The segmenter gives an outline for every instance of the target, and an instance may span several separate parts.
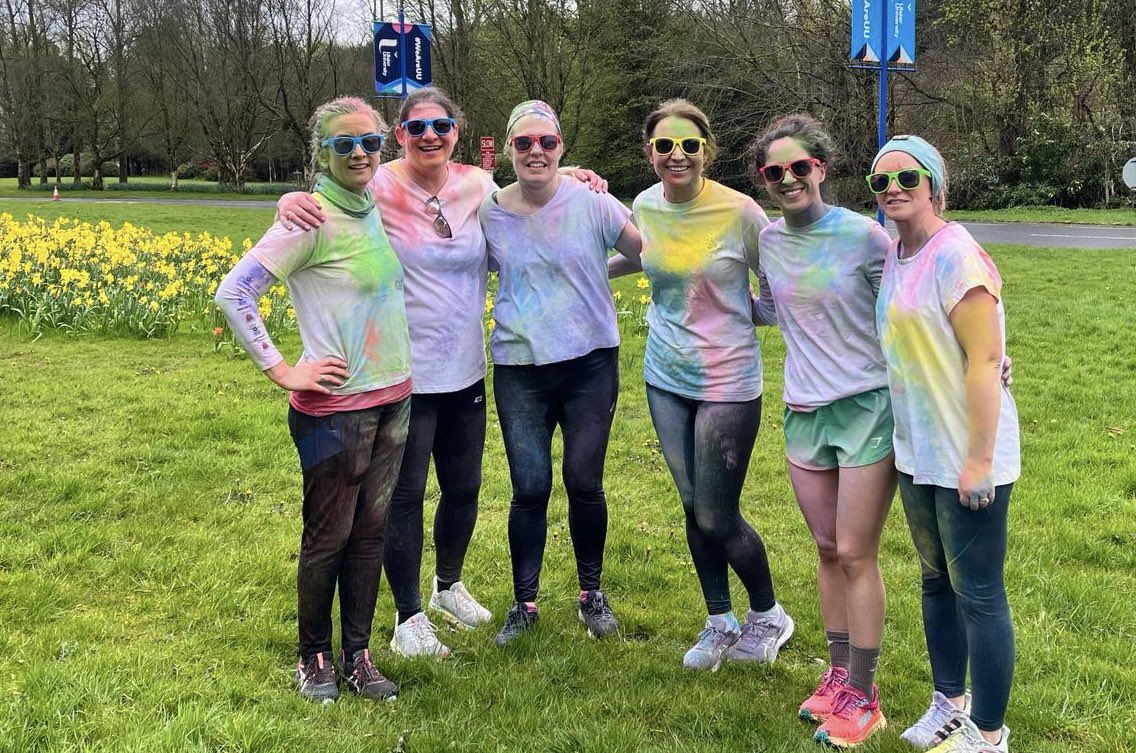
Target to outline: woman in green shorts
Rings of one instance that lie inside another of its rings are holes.
[[[817,583],[831,663],[813,694],[799,708],[801,718],[822,723],[815,738],[839,746],[855,746],[886,725],[874,680],[884,623],[885,590],[878,562],[879,541],[897,483],[892,448],[893,426],[885,361],[878,341],[874,312],[889,236],[878,224],[847,209],[826,204],[821,193],[833,142],[811,116],[798,114],[777,119],[755,142],[757,179],[784,215],[761,232],[759,278],[762,295],[755,303],[755,322],[780,325],[786,344],[784,425],[789,474],[798,503],[818,548]]]

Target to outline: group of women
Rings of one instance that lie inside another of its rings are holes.
[[[855,746],[886,725],[875,680],[884,622],[884,587],[878,563],[879,540],[897,481],[923,571],[923,616],[934,685],[931,707],[902,737],[924,750],[1008,751],[1004,719],[1013,671],[1013,633],[1002,579],[1009,495],[1018,474],[1017,418],[1001,376],[1004,335],[999,275],[992,262],[961,226],[942,220],[947,175],[940,153],[919,137],[897,136],[877,154],[867,184],[900,233],[895,242],[871,220],[825,202],[821,190],[832,155],[830,139],[812,118],[800,114],[776,120],[755,142],[757,178],[783,216],[772,224],[754,200],[704,176],[718,148],[706,116],[687,100],[665,101],[643,124],[644,149],[659,182],[636,197],[631,212],[607,194],[594,173],[559,167],[563,149],[558,115],[543,101],[521,102],[509,116],[506,148],[518,182],[500,190],[481,170],[451,162],[463,114],[443,91],[426,88],[407,97],[394,130],[402,156],[378,165],[386,125],[365,101],[345,97],[322,106],[312,118],[312,146],[321,173],[312,193],[282,198],[278,220],[222,282],[216,298],[254,362],[290,394],[289,424],[304,474],[303,529],[299,566],[299,693],[309,699],[334,700],[340,679],[359,695],[389,699],[398,690],[372,663],[369,640],[381,570],[386,567],[397,611],[391,649],[404,656],[448,656],[419,594],[426,476],[432,456],[441,493],[433,528],[437,563],[429,606],[454,626],[474,628],[492,619],[462,583],[462,566],[475,524],[486,426],[482,316],[488,270],[499,273],[493,327],[494,394],[513,486],[508,529],[515,599],[495,640],[503,647],[535,625],[552,475],[552,436],[558,425],[564,442],[562,470],[579,584],[578,616],[593,638],[615,633],[619,625],[601,582],[607,523],[603,463],[618,395],[618,327],[607,278],[642,270],[652,286],[643,374],[651,417],[684,511],[688,544],[707,608],[706,625],[682,660],[687,669],[716,670],[724,660],[770,663],[793,634],[795,624],[777,600],[763,540],[740,513],[740,496],[760,420],[763,367],[754,325],[779,325],[786,340],[784,425],[790,480],[818,551],[818,591],[832,663],[798,714],[820,725],[814,737],[837,746]],[[256,310],[259,295],[278,279],[288,282],[305,351],[293,367],[275,349]],[[734,615],[728,576],[733,569],[750,599],[742,621]],[[342,653],[332,657],[331,605],[339,583]],[[752,296],[750,271],[758,275],[760,297]]]

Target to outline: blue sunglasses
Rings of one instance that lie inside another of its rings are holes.
[[[414,119],[401,122],[401,127],[412,137],[416,138],[421,137],[425,134],[427,127],[431,128],[437,136],[444,136],[450,133],[456,125],[455,119],[448,117],[442,117],[430,120],[424,119]]]
[[[370,133],[359,136],[340,135],[330,137],[320,142],[322,146],[330,146],[335,154],[339,156],[348,156],[354,152],[356,146],[361,146],[365,153],[372,154],[379,152],[385,136],[374,133]]]

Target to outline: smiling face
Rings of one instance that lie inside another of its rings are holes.
[[[546,184],[555,180],[563,150],[563,144],[559,142],[554,149],[546,151],[540,144],[539,137],[549,135],[558,135],[556,126],[546,118],[535,115],[526,115],[516,122],[510,132],[507,152],[512,162],[518,181],[530,185]],[[533,145],[528,151],[518,151],[511,142],[518,136],[526,136],[533,137]]]
[[[786,168],[781,183],[771,183],[762,177],[762,181],[772,200],[783,212],[788,220],[800,217],[818,217],[824,207],[820,187],[826,176],[826,164],[817,165],[813,165],[809,174],[804,177],[797,177],[790,169]],[[796,161],[808,159],[813,156],[792,137],[785,137],[772,141],[767,150],[764,165],[785,165]]]
[[[405,160],[413,170],[422,173],[429,173],[444,168],[452,156],[458,137],[458,129],[455,125],[448,134],[440,136],[429,126],[420,137],[412,137],[400,124],[395,129],[395,136],[399,144],[403,148]],[[425,102],[412,107],[405,120],[429,120],[451,117],[445,108],[434,102]]]
[[[683,202],[693,199],[700,189],[703,169],[705,165],[706,150],[705,145],[698,154],[688,156],[677,145],[669,155],[658,155],[649,143],[646,147],[647,156],[655,173],[663,183],[664,194],[670,201]],[[680,140],[687,138],[700,138],[705,137],[695,123],[685,118],[676,116],[669,116],[661,119],[647,138],[665,137]]]
[[[326,149],[329,174],[336,183],[355,193],[362,193],[370,182],[380,161],[379,153],[367,154],[358,143],[348,156],[340,156],[329,146],[321,148]],[[360,136],[376,132],[375,118],[366,112],[350,112],[333,118],[328,122],[326,137],[345,135],[350,136]]]
[[[903,190],[894,179],[883,194],[876,194],[877,203],[887,217],[898,223],[915,221],[925,219],[927,215],[936,215],[933,205],[930,180],[924,175],[914,190]],[[923,168],[922,164],[911,155],[900,151],[893,151],[884,154],[873,168],[873,172],[892,172],[906,169]]]

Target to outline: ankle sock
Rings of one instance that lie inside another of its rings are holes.
[[[726,613],[714,615],[709,615],[709,620],[712,626],[719,630],[736,633],[740,631],[740,626],[733,612],[731,611]]]
[[[861,648],[849,643],[849,684],[863,692],[867,697],[871,698],[873,685],[880,653],[880,648]]]
[[[830,656],[830,666],[848,669],[849,663],[849,652],[850,640],[849,633],[845,631],[834,631],[825,629],[825,634]]]
[[[416,615],[422,612],[421,608],[405,613],[398,612],[397,625],[401,625]]]
[[[436,587],[438,592],[446,591],[452,588],[452,587],[457,581],[445,581],[437,578]]]

